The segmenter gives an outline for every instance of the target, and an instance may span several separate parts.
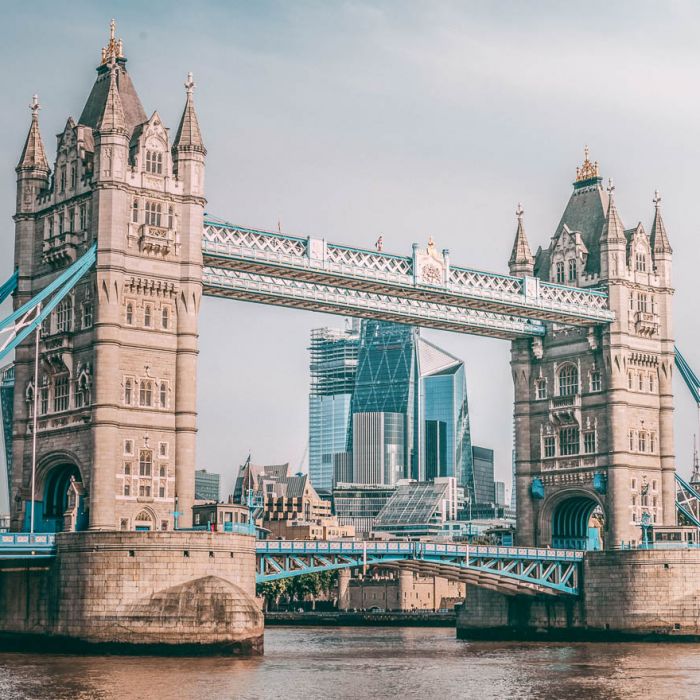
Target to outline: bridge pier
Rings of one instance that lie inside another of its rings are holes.
[[[263,650],[263,616],[255,598],[255,553],[253,536],[225,533],[193,532],[90,532],[62,533],[57,536],[57,555],[52,559],[5,559],[0,564],[0,640],[11,648],[26,647],[91,650],[112,652],[257,654]]]
[[[583,561],[582,590],[581,596],[531,597],[519,595],[510,596],[489,590],[469,587],[465,603],[459,610],[457,618],[457,636],[464,639],[486,638],[515,639],[545,638],[575,640],[654,639],[700,641],[700,550],[643,550],[590,552]]]

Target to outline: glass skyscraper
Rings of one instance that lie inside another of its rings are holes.
[[[347,447],[351,400],[354,388],[360,337],[358,320],[354,320],[345,330],[325,328],[313,330],[311,334],[310,358],[311,386],[309,400],[309,475],[314,488],[320,492],[330,492],[334,484],[334,460],[337,464],[337,456],[345,454]]]
[[[358,358],[358,369],[351,404],[351,421],[347,447],[352,454],[353,482],[390,485],[403,478],[425,481],[439,477],[454,476],[459,486],[473,494],[472,455],[464,365],[460,360],[420,337],[419,330],[414,327],[378,321],[363,321]]]

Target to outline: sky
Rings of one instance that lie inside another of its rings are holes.
[[[15,166],[29,125],[31,95],[39,93],[41,126],[50,161],[68,115],[78,117],[92,85],[111,17],[115,16],[132,77],[148,115],[156,109],[174,134],[184,103],[184,81],[188,70],[194,73],[198,114],[207,150],[207,212],[239,224],[288,232],[369,248],[381,233],[385,251],[409,256],[412,244],[433,237],[439,249],[449,248],[453,264],[505,273],[515,231],[515,208],[522,201],[530,244],[547,246],[570,195],[573,177],[587,143],[605,178],[614,177],[618,209],[627,228],[641,221],[650,231],[655,188],[661,190],[663,211],[674,254],[676,340],[696,372],[700,366],[700,326],[697,313],[700,158],[700,4],[691,1],[485,2],[311,2],[93,2],[3,2],[0,47],[3,69],[3,97],[0,117],[0,177],[0,265],[8,276],[12,265]],[[224,494],[249,451],[257,463],[290,462],[294,469],[306,467],[309,332],[312,328],[343,325],[340,317],[206,298],[201,307],[198,391],[199,424],[197,466],[222,473]],[[466,361],[473,443],[495,449],[497,478],[510,481],[512,395],[508,342],[426,330],[425,336]],[[675,383],[677,468],[688,475],[698,416],[684,386]]]

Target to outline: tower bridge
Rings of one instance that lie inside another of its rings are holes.
[[[613,184],[606,186],[587,150],[563,214],[549,243],[532,253],[519,206],[508,275],[453,265],[450,251],[414,244],[410,256],[350,247],[321,238],[286,235],[238,226],[205,214],[205,147],[195,108],[193,76],[187,77],[183,112],[172,140],[157,110],[148,117],[127,69],[123,46],[112,28],[93,86],[77,120],[69,117],[57,140],[55,159],[51,167],[40,133],[38,99],[32,102],[30,128],[16,168],[15,270],[0,294],[13,293],[14,312],[0,323],[0,356],[16,351],[10,488],[12,541],[0,550],[0,574],[13,584],[0,588],[0,624],[37,629],[74,636],[93,629],[95,639],[129,639],[136,628],[150,639],[197,637],[196,613],[185,630],[166,627],[159,610],[202,598],[225,601],[229,624],[249,640],[261,635],[261,617],[252,598],[256,579],[255,544],[249,535],[191,531],[195,458],[198,317],[203,295],[408,323],[510,340],[514,394],[518,548],[495,552],[438,550],[423,545],[384,551],[349,542],[350,551],[333,551],[331,543],[259,545],[258,581],[318,568],[351,567],[368,558],[462,577],[474,585],[524,597],[575,594],[586,585],[580,615],[594,615],[591,601],[613,580],[606,568],[614,559],[616,580],[638,560],[607,557],[617,547],[641,544],[648,528],[675,528],[679,511],[688,520],[700,518],[696,490],[675,476],[672,379],[676,360],[672,322],[672,252],[657,193],[648,234],[642,223],[626,228],[617,209]],[[13,563],[42,550],[42,588],[11,596],[24,586]],[[679,565],[692,588],[700,558],[688,551]],[[211,633],[216,642],[238,643],[230,631],[216,625]],[[42,617],[45,591],[62,616]],[[36,594],[38,608],[2,613]],[[648,552],[647,566],[663,577],[663,560]],[[697,393],[697,377],[681,362],[681,373]],[[606,551],[584,556],[574,550],[592,546]],[[581,622],[567,613],[565,625]],[[683,589],[683,601],[698,593]]]

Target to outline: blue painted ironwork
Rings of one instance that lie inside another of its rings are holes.
[[[0,558],[4,559],[27,558],[46,558],[55,556],[55,535],[46,533],[38,534],[0,532]]]
[[[393,565],[464,581],[512,594],[528,594],[577,595],[579,591],[579,569],[583,556],[581,551],[507,547],[476,546],[419,542],[314,541],[282,541],[257,541],[258,571],[256,579],[258,583],[323,571],[379,565]]]
[[[700,409],[700,380],[688,363],[677,347],[675,347],[675,363],[679,370],[686,385],[698,406]]]
[[[687,482],[677,473],[675,474],[676,486],[676,506],[677,512],[687,520],[691,524],[700,528],[700,492],[693,486]]]
[[[418,257],[422,254],[415,245],[413,257],[392,255],[379,251],[332,244],[322,239],[293,236],[242,227],[205,215],[202,247],[205,266],[215,271],[225,270],[248,274],[252,280],[260,277],[271,278],[281,285],[283,279],[371,293],[403,300],[410,299],[462,309],[470,309],[534,320],[548,320],[566,324],[585,325],[611,322],[615,317],[608,307],[607,295],[603,291],[569,287],[543,282],[534,278],[522,278],[452,266],[446,254],[439,254],[434,249],[429,252],[431,273],[426,279]]]
[[[8,333],[9,337],[0,350],[0,362],[18,345],[37,328],[94,264],[96,260],[96,244],[93,244],[87,252],[40,292],[7,317],[0,321],[0,331]],[[42,304],[50,295],[51,299],[44,305]]]
[[[0,304],[11,294],[16,290],[18,283],[19,276],[19,272],[16,268],[11,277],[3,283],[0,287]]]
[[[545,489],[543,481],[539,477],[535,477],[531,482],[530,491],[533,498],[538,499],[543,499],[545,495]]]

